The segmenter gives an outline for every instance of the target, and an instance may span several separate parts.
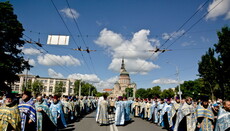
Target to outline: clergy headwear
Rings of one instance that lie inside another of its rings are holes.
[[[123,98],[124,97],[120,96],[119,95],[118,100],[122,100]]]
[[[25,91],[22,93],[30,97],[32,96],[30,91]]]
[[[6,95],[6,98],[14,98],[14,95],[10,93]]]
[[[167,98],[167,101],[170,101],[170,98]]]
[[[204,101],[208,101],[209,99],[209,97],[207,96],[202,96],[202,99],[200,100]]]
[[[55,95],[53,98],[54,99],[58,99],[58,96]]]

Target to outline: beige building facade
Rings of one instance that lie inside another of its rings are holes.
[[[135,97],[136,88],[136,84],[135,83],[131,83],[131,79],[129,74],[126,70],[125,68],[124,59],[122,59],[122,62],[120,72],[119,79],[114,85],[114,87],[111,95],[109,96],[114,97],[123,96],[123,94],[126,94],[125,89],[128,88],[133,88],[133,93],[134,91],[133,95],[134,93],[133,97]]]
[[[55,87],[56,83],[63,82],[63,91],[62,95],[73,95],[74,93],[74,84],[75,80],[73,79],[66,79],[56,78],[40,77],[32,75],[27,75],[22,74],[18,75],[20,79],[12,85],[11,84],[12,92],[21,94],[23,89],[23,87],[27,87],[29,86],[25,84],[29,82],[28,81],[34,82],[37,81],[41,82],[43,86],[42,93],[43,94],[50,95],[54,95]]]

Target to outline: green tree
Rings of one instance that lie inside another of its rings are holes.
[[[149,92],[150,96],[149,94],[149,98],[151,98],[158,97],[159,99],[161,92],[162,94],[161,89],[161,87],[159,86],[155,86],[154,88],[153,86]]]
[[[4,77],[0,77],[0,85],[1,89],[0,90],[6,90],[10,91],[11,90],[5,83],[6,81],[9,85],[10,84],[19,79],[17,75],[15,74],[21,73],[26,69],[30,69],[31,65],[30,67],[27,61],[23,58],[23,54],[21,49],[19,48],[24,45],[24,41],[21,39],[23,35],[23,31],[24,31],[22,24],[17,20],[17,16],[14,14],[12,5],[8,2],[0,2],[0,52],[0,57],[1,55],[0,62],[0,74],[5,76]]]
[[[79,95],[79,88],[80,80],[76,80],[74,83],[74,93],[75,95]]]
[[[175,95],[173,90],[171,88],[163,90],[161,94],[160,93],[161,98],[171,98],[175,96],[173,95]]]
[[[32,90],[31,90],[35,96],[36,96],[42,93],[43,87],[43,83],[37,80],[33,82],[32,85]]]
[[[98,97],[100,97],[104,95],[109,96],[109,93],[108,92],[100,93],[102,92],[97,92],[95,96]]]
[[[221,90],[221,94],[222,98],[226,98],[228,99],[230,98],[229,94],[230,94],[230,61],[229,63],[230,57],[230,28],[226,26],[222,28],[222,30],[217,32],[218,38],[219,39],[218,43],[214,45],[216,53],[218,53],[219,57],[218,55],[219,62],[220,60],[218,67],[218,75],[217,73],[218,78],[217,81]]]
[[[26,81],[28,82],[23,83],[22,90],[23,91],[28,90],[26,91],[31,91],[32,93],[32,84],[33,84],[31,79],[30,79],[28,80]]]
[[[64,85],[62,81],[58,82],[55,84],[55,89],[54,94],[60,96],[62,95],[63,91],[63,85]]]
[[[137,89],[136,93],[136,97],[139,98],[147,98],[147,93],[146,89],[142,88],[138,89]]]
[[[206,54],[201,57],[201,61],[198,63],[199,67],[198,69],[199,75],[204,81],[204,90],[206,90],[209,96],[210,95],[214,100],[214,90],[216,86],[217,82],[218,65],[218,61],[215,57],[214,55],[215,55],[214,49],[210,48],[209,49],[207,53],[206,51]]]
[[[199,78],[199,79],[187,81],[183,81],[185,82],[182,84],[180,84],[180,86],[182,94],[182,98],[191,97],[196,100],[200,98],[200,95],[207,95],[207,92],[204,87],[204,80],[201,78]],[[176,94],[179,91],[178,86],[177,86],[175,90]]]
[[[75,85],[74,90],[75,95],[79,95],[79,87],[81,83],[81,95],[84,96],[91,96],[92,93],[92,91],[95,96],[97,93],[97,91],[96,86],[95,88],[92,84],[84,82],[85,81],[76,80],[74,84]]]
[[[129,97],[133,97],[133,88],[126,88],[125,91],[127,93],[123,96],[126,96],[128,98]]]

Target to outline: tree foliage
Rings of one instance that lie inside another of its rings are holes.
[[[125,91],[126,93],[123,95],[126,96],[128,98],[129,97],[133,97],[133,88],[126,88]]]
[[[229,94],[230,92],[230,75],[229,77],[230,69],[230,65],[228,61],[230,60],[230,28],[228,27],[223,27],[222,30],[217,32],[218,37],[219,39],[218,43],[214,45],[216,49],[211,49],[210,47],[207,53],[201,57],[201,61],[197,64],[199,64],[199,75],[204,81],[204,86],[203,90],[206,90],[208,94],[214,98],[214,96],[224,98],[222,99],[230,98]]]
[[[12,5],[8,2],[0,2],[0,53],[0,74],[5,76],[0,77],[0,88],[6,87],[8,86],[4,83],[6,82],[9,84],[14,82],[14,81],[18,80],[18,76],[16,74],[20,73],[25,69],[29,69],[30,67],[27,61],[24,60],[22,50],[19,48],[24,45],[24,41],[21,39],[23,35],[23,31],[24,31],[22,24],[17,20],[17,16],[14,14]],[[5,88],[9,90],[11,89],[9,88]]]
[[[64,83],[61,81],[59,83],[58,81],[55,85],[55,89],[54,94],[60,96],[62,96]]]
[[[37,80],[33,82],[32,85],[32,90],[31,90],[36,97],[37,95],[42,93],[43,89],[43,83]]]
[[[203,91],[204,84],[203,83],[203,79],[199,78],[201,79],[192,80],[188,81],[184,81],[184,83],[182,84],[180,84],[180,88],[182,93],[182,98],[191,97],[196,100],[200,98],[200,95],[207,95],[207,93],[204,89]],[[175,91],[177,94],[179,90],[178,87],[176,87]]]
[[[210,96],[212,96],[212,99],[214,99],[214,90],[217,83],[218,64],[218,60],[214,57],[215,54],[214,49],[210,48],[209,49],[207,53],[206,51],[206,54],[201,57],[201,61],[198,63],[199,67],[198,69],[199,75],[204,81],[204,85],[205,89]],[[207,89],[208,88],[208,91]]]
[[[229,63],[230,57],[230,28],[226,26],[222,28],[222,30],[217,32],[218,38],[219,39],[218,43],[214,45],[216,53],[218,53],[219,64],[218,69],[218,75],[217,73],[218,79],[218,83],[221,90],[221,96],[223,96],[223,98],[230,98],[229,94],[230,92],[230,61]]]
[[[79,95],[79,87],[81,83],[81,96],[91,96],[92,94],[95,95],[97,94],[97,90],[96,87],[89,83],[83,82],[85,81],[76,80],[74,84],[75,85],[74,90],[75,95]]]
[[[168,89],[163,90],[161,94],[160,93],[161,98],[173,98],[175,96],[174,91],[170,88]]]
[[[139,98],[151,98],[158,97],[158,99],[161,95],[162,91],[161,92],[161,87],[160,86],[156,86],[154,87],[145,89],[143,88],[138,89],[136,92],[136,97]]]

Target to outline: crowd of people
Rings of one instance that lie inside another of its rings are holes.
[[[173,98],[163,99],[156,98],[150,99],[142,99],[138,98],[134,99],[119,96],[118,98],[109,98],[105,95],[98,98],[94,97],[87,97],[65,96],[60,97],[49,95],[51,96],[38,95],[34,98],[31,93],[32,92],[26,91],[20,96],[19,95],[7,94],[0,97],[0,131],[47,131],[45,130],[54,131],[62,128],[66,128],[68,123],[74,122],[82,118],[87,114],[95,110],[96,110],[96,121],[100,126],[112,124],[119,126],[127,124],[133,121],[131,116],[140,118],[147,121],[155,124],[169,131],[230,131],[230,101],[228,100],[223,101],[219,99],[216,101],[212,101],[206,96],[202,97],[202,99],[195,101],[190,97],[181,100],[177,97]]]
[[[230,101],[228,100],[222,101],[220,98],[216,101],[211,101],[207,96],[203,96],[202,98],[197,101],[195,101],[190,97],[181,100],[177,97],[175,98],[161,99],[157,98],[149,99],[131,99],[127,100],[127,98],[119,96],[118,98],[107,98],[107,96],[103,96],[98,99],[98,107],[97,111],[96,120],[100,125],[106,125],[110,124],[109,120],[112,116],[115,120],[115,125],[119,126],[120,125],[124,125],[132,121],[130,117],[132,115],[135,117],[139,117],[144,120],[148,121],[157,125],[169,131],[230,131]]]
[[[66,128],[68,123],[74,122],[82,118],[87,114],[95,110],[97,105],[97,100],[93,97],[86,97],[64,96],[61,97],[49,95],[51,96],[37,95],[36,98],[32,96],[31,92],[25,91],[21,96],[12,94],[7,94],[3,96],[0,96],[0,131],[48,131],[55,131],[59,129]]]

